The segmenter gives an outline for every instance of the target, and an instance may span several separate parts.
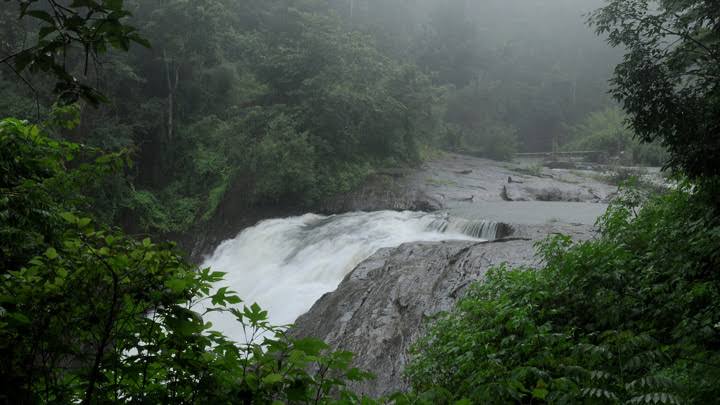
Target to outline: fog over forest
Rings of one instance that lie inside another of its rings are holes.
[[[131,46],[129,53],[93,54],[87,70],[84,56],[69,49],[63,63],[113,101],[94,108],[81,108],[81,125],[70,138],[108,150],[131,149],[134,164],[128,176],[133,187],[125,189],[122,180],[103,214],[135,231],[186,232],[197,224],[212,219],[228,190],[235,190],[231,205],[312,205],[328,196],[351,189],[376,168],[419,161],[427,147],[462,151],[496,159],[508,159],[516,152],[546,152],[556,150],[607,150],[611,156],[635,147],[608,94],[608,80],[623,50],[613,49],[587,25],[588,13],[600,5],[600,1],[404,1],[335,0],[329,1],[230,1],[162,2],[153,0],[124,2],[133,16],[127,19],[153,47]],[[36,117],[34,90],[52,87],[52,80],[29,76],[32,91],[7,68],[2,70],[2,108],[14,116]],[[17,20],[10,2],[3,7],[4,54],[22,46],[34,28],[33,20]],[[575,128],[599,113],[602,127],[594,129],[595,137]],[[660,164],[663,156],[643,150],[633,152],[642,163]],[[40,91],[42,116],[52,99],[47,92]],[[619,138],[601,133],[618,130],[625,133]],[[262,137],[257,131],[267,127],[273,129]]]
[[[600,6],[602,1],[575,1],[395,1],[383,2],[361,1],[331,1],[338,13],[354,28],[370,34],[378,41],[377,45],[388,53],[418,64],[439,85],[453,85],[458,92],[451,99],[447,120],[476,132],[490,121],[496,120],[509,125],[511,133],[518,134],[520,149],[527,151],[550,151],[557,136],[562,141],[564,123],[574,123],[585,117],[589,111],[601,110],[611,104],[607,95],[608,81],[614,67],[621,59],[622,51],[608,46],[587,24],[589,13]]]
[[[0,4],[0,405],[7,404],[507,404],[709,404],[720,398],[720,100],[720,0],[6,0]]]

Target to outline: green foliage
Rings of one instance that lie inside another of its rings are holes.
[[[347,29],[338,18],[313,2],[289,6],[282,1],[244,3],[224,0],[206,0],[199,2],[153,0],[127,3],[135,24],[156,46],[150,50],[136,49],[115,58],[108,85],[110,93],[118,102],[83,117],[83,131],[75,136],[91,144],[111,150],[125,147],[133,151],[136,164],[130,175],[131,186],[118,189],[120,208],[113,213],[116,222],[130,222],[131,228],[146,232],[181,232],[212,218],[228,192],[243,205],[309,206],[324,197],[342,192],[361,183],[374,165],[392,161],[396,166],[417,163],[422,145],[433,142],[441,118],[431,107],[439,96],[428,77],[411,64],[400,63],[378,52],[371,37]],[[186,26],[203,27],[191,36],[185,35]]]
[[[172,245],[132,239],[81,214],[76,199],[69,199],[65,187],[86,176],[85,169],[97,173],[104,172],[103,164],[114,159],[102,156],[92,162],[69,168],[66,163],[82,149],[80,145],[49,140],[38,127],[10,119],[0,122],[2,149],[2,264],[0,278],[0,376],[3,383],[0,400],[9,403],[264,403],[373,403],[346,390],[346,382],[366,380],[371,375],[350,367],[352,353],[330,351],[325,343],[310,339],[299,340],[288,337],[284,329],[268,324],[267,313],[256,305],[239,306],[242,301],[234,292],[219,286],[224,274],[188,265]],[[233,315],[247,336],[246,342],[231,342],[202,318],[209,312],[226,312]]]
[[[668,148],[670,166],[688,174],[695,182],[682,184],[675,191],[648,199],[638,189],[622,193],[599,224],[601,235],[595,240],[573,244],[563,236],[538,245],[543,259],[540,270],[496,268],[464,298],[453,312],[442,316],[415,348],[417,356],[408,371],[417,392],[409,397],[446,402],[459,399],[481,402],[615,403],[706,403],[716,401],[720,364],[718,345],[720,281],[716,270],[720,262],[716,239],[720,232],[717,211],[717,143],[710,134],[717,133],[716,120],[707,119],[717,113],[717,13],[715,1],[611,1],[591,18],[600,33],[608,34],[611,45],[627,47],[626,59],[616,70],[613,93],[627,111],[632,130],[647,144],[658,142]],[[634,161],[657,160],[657,149],[639,149],[630,143],[631,133],[618,110],[594,114],[575,129],[574,147],[592,146],[616,153],[632,148]],[[627,174],[619,171],[618,180]]]
[[[448,122],[462,128],[468,134],[463,136],[480,142],[479,132],[499,125],[509,129],[508,142],[526,151],[551,151],[561,134],[563,122],[576,123],[589,113],[607,106],[607,78],[610,74],[609,61],[617,60],[619,54],[606,47],[588,31],[578,16],[590,7],[595,7],[594,1],[537,1],[530,4],[497,0],[479,2],[427,0],[414,3],[406,9],[404,15],[395,17],[405,22],[401,27],[410,30],[409,51],[416,63],[434,78],[437,85],[453,85],[446,104]],[[458,128],[451,128],[446,146],[457,147]],[[376,13],[399,6],[385,6],[372,1]],[[416,25],[408,25],[414,17]],[[563,31],[553,28],[562,25]]]
[[[518,147],[517,130],[511,125],[504,122],[496,106],[492,106],[493,93],[496,89],[479,82],[474,82],[466,87],[450,93],[447,103],[446,119],[448,123],[445,140],[446,146],[459,151],[467,151],[480,156],[498,160],[510,160]]]
[[[120,153],[102,155],[97,150],[77,144],[53,140],[46,137],[40,127],[14,119],[0,120],[0,165],[2,172],[0,183],[0,216],[3,226],[0,236],[3,254],[0,263],[4,267],[12,267],[24,262],[31,256],[40,253],[41,247],[57,238],[56,226],[59,220],[50,208],[70,204],[91,211],[95,202],[88,196],[103,185],[103,178],[123,167],[127,157]],[[52,120],[46,125],[57,125]]]
[[[602,111],[592,113],[583,121],[579,124],[568,128],[569,138],[563,146],[564,150],[589,151],[601,151],[606,153],[609,157],[618,159],[620,164],[640,164],[654,166],[662,166],[667,159],[667,152],[657,143],[648,144],[637,141],[633,132],[628,126],[626,114],[617,108],[608,108]]]
[[[536,402],[563,403],[705,403],[718,395],[714,382],[720,375],[720,354],[717,350],[719,281],[715,271],[720,263],[716,242],[720,224],[703,203],[697,201],[687,188],[648,200],[632,190],[623,194],[600,222],[601,235],[598,239],[574,244],[566,237],[556,237],[538,245],[543,261],[541,269],[509,269],[502,267],[491,270],[483,281],[475,285],[451,313],[441,316],[415,347],[415,357],[407,372],[419,397],[430,395],[444,403],[465,398],[474,403]]]
[[[477,72],[481,70],[483,61],[481,39],[478,25],[470,13],[468,4],[463,1],[449,0],[439,4],[435,4],[428,14],[428,23],[425,30],[418,36],[413,52],[416,56],[418,65],[435,75],[438,82],[442,84],[451,84],[458,87],[463,87],[467,85],[477,76]]]
[[[346,163],[338,162],[332,166],[325,168],[320,172],[318,188],[320,195],[330,195],[336,193],[346,193],[355,189],[361,185],[362,181],[374,173],[373,164],[369,162],[363,163]]]
[[[658,141],[670,151],[670,165],[696,180],[719,176],[720,142],[717,137],[720,126],[716,118],[720,112],[720,96],[717,83],[720,76],[720,11],[715,0],[687,0],[675,1],[665,0],[656,2],[612,0],[593,14],[591,21],[599,33],[607,35],[610,45],[626,49],[624,61],[615,68],[612,93],[629,115],[632,129],[645,142]]]
[[[82,86],[93,80],[110,101],[96,110],[82,109],[82,126],[61,136],[108,151],[128,150],[134,164],[113,179],[95,200],[105,222],[123,224],[128,230],[153,233],[186,232],[213,218],[222,202],[230,198],[245,205],[311,206],[319,200],[357,185],[377,166],[417,164],[427,148],[448,147],[498,159],[508,159],[517,148],[549,150],[548,138],[560,130],[560,121],[570,122],[603,105],[605,69],[590,60],[581,67],[591,73],[584,77],[574,55],[576,48],[597,50],[601,42],[590,44],[587,37],[555,47],[560,39],[547,32],[522,31],[517,40],[508,36],[505,28],[474,4],[461,1],[409,3],[397,0],[352,2],[331,0],[310,1],[152,0],[74,2],[65,16],[80,25],[64,27],[49,1],[20,2],[31,10],[48,12],[55,24],[27,15],[22,21],[37,21],[39,25],[17,24],[18,13],[7,9],[0,13],[4,52],[23,49],[23,39],[43,30],[48,47],[63,41],[63,34],[76,35],[68,46],[66,72],[73,77],[83,77]],[[3,89],[0,103],[24,117],[35,117],[35,105],[10,70],[0,80],[18,82]],[[50,90],[47,75],[33,73],[32,64],[23,73],[41,96]],[[145,43],[136,33],[140,32],[154,47],[131,47],[128,52],[102,52],[117,44],[122,51],[130,41]],[[77,47],[94,32],[100,32],[88,48]],[[504,5],[514,19],[526,9]],[[41,114],[49,112],[46,100],[40,97]],[[50,55],[57,65],[64,51]],[[84,55],[89,55],[90,73],[86,72]],[[498,0],[486,7],[496,11]]]
[[[512,128],[497,122],[488,123],[479,129],[475,130],[464,128],[460,126],[448,125],[446,129],[446,134],[445,143],[450,150],[460,152],[500,161],[507,161],[511,160],[518,149],[516,131]]]
[[[167,202],[148,190],[132,190],[122,202],[123,208],[133,213],[138,216],[135,223],[140,229],[147,230],[151,229],[162,232],[171,232],[191,225],[197,209],[197,205],[195,201],[183,199],[177,196],[175,200],[171,200],[173,196],[169,196]]]
[[[0,71],[0,109],[6,116],[17,117],[23,119],[29,119],[37,116],[37,106],[34,100],[26,95],[24,90],[19,87],[12,76],[6,75],[4,71]],[[44,107],[40,114],[45,114]]]
[[[316,162],[315,151],[308,139],[307,133],[299,134],[294,129],[291,121],[282,115],[269,123],[266,134],[256,146],[253,153],[252,172],[260,174],[254,191],[259,195],[261,200],[278,200],[282,197],[289,196],[302,196],[315,186],[315,179],[314,166]]]
[[[12,49],[11,55],[1,58],[0,63],[12,63],[14,72],[19,76],[26,70],[34,73],[41,72],[49,73],[57,79],[54,91],[58,96],[58,101],[65,106],[81,99],[95,105],[107,99],[90,85],[81,82],[68,70],[67,59],[78,58],[82,60],[82,72],[87,76],[91,61],[97,63],[98,55],[106,53],[109,47],[127,51],[133,42],[149,47],[149,43],[138,34],[135,28],[121,21],[131,15],[123,6],[123,0],[96,0],[76,1],[66,4],[51,0],[5,0],[4,3],[12,2],[17,4],[20,19],[30,17],[39,25],[35,42],[29,46],[22,42],[20,49]],[[81,55],[73,55],[77,51]]]

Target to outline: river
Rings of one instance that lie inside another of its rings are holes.
[[[271,322],[277,326],[292,323],[326,293],[334,291],[346,276],[360,263],[382,248],[389,248],[412,242],[495,239],[499,223],[534,227],[550,224],[592,225],[607,208],[606,202],[617,188],[598,181],[594,176],[570,171],[535,169],[530,175],[526,163],[501,163],[460,155],[447,154],[400,178],[383,180],[373,187],[361,189],[346,196],[347,202],[338,211],[368,210],[329,216],[309,214],[302,216],[265,220],[220,243],[204,260],[203,266],[227,273],[224,284],[235,290],[248,305],[256,302],[268,311]],[[217,329],[238,340],[245,339],[236,321],[228,316],[213,314],[207,317]],[[439,211],[432,213],[400,211],[416,204],[418,198],[436,202],[425,206],[439,205]],[[560,201],[538,201],[548,196],[564,199]],[[378,205],[394,209],[383,211]],[[509,234],[503,230],[499,237]]]
[[[309,214],[297,217],[267,220],[243,231],[235,238],[225,241],[204,262],[203,266],[227,273],[225,283],[249,304],[255,302],[269,312],[270,320],[275,326],[293,323],[297,317],[308,310],[322,295],[335,289],[346,275],[361,262],[381,248],[395,247],[408,242],[454,240],[483,240],[495,238],[497,224],[492,222],[462,220],[442,213],[380,211],[367,213],[360,212],[331,216]],[[217,328],[233,338],[242,340],[244,336],[231,316],[212,314],[207,317]]]

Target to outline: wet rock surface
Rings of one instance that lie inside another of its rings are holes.
[[[349,193],[333,197],[322,203],[316,208],[318,212],[324,214],[337,214],[358,211],[378,211],[385,210],[408,211],[421,211],[430,212],[444,209],[441,201],[434,197],[429,195],[424,188],[415,186],[407,180],[412,177],[412,171],[383,172],[372,176],[358,189]]]
[[[470,205],[482,201],[490,202],[505,201],[555,201],[597,203],[606,203],[616,193],[617,187],[606,184],[594,178],[586,172],[560,169],[553,170],[528,162],[499,162],[468,156],[453,154],[447,154],[443,157],[429,162],[407,180],[410,188],[421,190],[428,196],[441,202],[445,208]],[[502,191],[506,190],[506,200]]]
[[[382,249],[358,266],[345,278],[336,291],[326,294],[304,315],[298,319],[292,333],[296,336],[313,336],[324,340],[335,348],[356,352],[355,366],[371,371],[378,377],[374,381],[355,384],[352,388],[365,394],[376,396],[388,394],[408,387],[402,372],[409,359],[409,348],[423,332],[429,320],[439,312],[449,310],[464,293],[470,284],[481,279],[491,267],[505,263],[511,266],[536,266],[533,243],[551,233],[561,232],[579,239],[591,237],[593,231],[586,225],[544,225],[540,226],[516,226],[513,237],[486,242],[409,243],[396,248]]]
[[[378,251],[347,275],[334,292],[323,295],[307,313],[300,317],[291,333],[297,336],[311,336],[325,340],[336,348],[356,353],[355,365],[377,374],[377,380],[353,386],[358,392],[378,396],[406,388],[402,373],[408,359],[410,345],[423,333],[429,319],[441,311],[449,310],[463,295],[470,284],[483,278],[489,268],[505,263],[511,266],[536,266],[534,243],[552,233],[564,233],[578,239],[591,237],[594,222],[604,211],[617,189],[598,180],[596,173],[561,169],[549,169],[530,162],[504,163],[455,154],[446,154],[417,168],[380,170],[355,191],[326,200],[310,211],[322,214],[339,214],[357,211],[443,211],[448,218],[461,223],[493,223],[497,230],[495,242],[465,242],[411,243]],[[229,198],[221,207],[211,227],[194,236],[196,258],[208,253],[219,241],[232,237],[245,227],[263,219],[301,214],[308,210],[297,207],[277,210],[251,211]]]
[[[498,240],[479,243],[464,242],[412,243],[379,251],[352,271],[334,292],[326,294],[304,315],[298,319],[292,333],[298,336],[312,336],[325,340],[335,348],[356,353],[355,365],[376,374],[376,380],[355,385],[353,389],[369,395],[380,396],[408,388],[402,372],[409,359],[409,348],[423,332],[429,320],[438,313],[449,310],[472,283],[481,280],[490,268],[505,263],[511,266],[536,266],[534,243],[554,233],[564,233],[576,239],[590,238],[593,233],[592,226],[618,188],[598,181],[592,173],[559,169],[550,169],[527,163],[501,163],[463,155],[447,154],[414,171],[382,176],[357,191],[332,202],[324,211],[389,209],[444,210],[450,215],[471,220],[484,219],[499,222]]]
[[[429,212],[445,210],[468,219],[488,219],[509,223],[518,215],[512,211],[520,211],[520,217],[528,207],[518,206],[506,209],[498,207],[496,203],[510,202],[555,202],[597,204],[601,205],[610,200],[618,188],[598,181],[587,172],[576,170],[552,170],[531,162],[500,162],[464,155],[445,153],[417,168],[395,168],[380,170],[355,191],[330,198],[309,209],[290,202],[275,207],[251,208],[242,202],[242,188],[232,189],[208,224],[185,235],[172,235],[171,239],[179,241],[184,250],[191,252],[191,260],[198,262],[222,241],[233,237],[244,228],[251,226],[264,219],[302,214],[309,212],[324,214],[338,214],[356,211],[404,210]],[[543,211],[533,223],[544,222],[543,218],[568,222],[592,223],[596,212],[578,219],[576,215],[564,218],[566,212],[586,212],[586,207],[571,205],[566,207],[554,206],[556,212]]]
[[[330,199],[319,206],[319,212],[332,214],[350,211],[399,210],[413,210],[430,211],[471,206],[480,202],[519,201],[545,201],[599,203],[608,203],[618,188],[595,179],[586,172],[574,170],[553,170],[529,163],[518,163],[500,162],[469,156],[447,153],[441,157],[433,160],[414,170],[392,170],[380,171],[356,191]]]

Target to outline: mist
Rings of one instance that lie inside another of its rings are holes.
[[[715,0],[0,0],[0,359],[0,403],[326,404],[625,403],[640,404],[715,403],[720,395],[718,237],[720,230],[720,8]]]

